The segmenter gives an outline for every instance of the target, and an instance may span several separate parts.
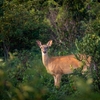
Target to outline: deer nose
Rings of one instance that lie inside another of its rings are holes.
[[[43,53],[46,53],[46,51],[43,51]]]

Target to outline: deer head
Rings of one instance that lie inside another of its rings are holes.
[[[42,43],[38,40],[36,41],[41,50],[41,51],[43,54],[47,54],[48,50],[48,49],[52,44],[52,40],[48,41],[48,43],[44,45],[42,45]]]

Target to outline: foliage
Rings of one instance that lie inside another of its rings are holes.
[[[93,57],[94,62],[99,63],[99,60],[98,62],[100,55],[99,57],[100,53],[100,37],[95,34],[90,35],[92,34],[86,34],[85,36],[81,41],[81,42],[76,41],[76,44],[78,52],[80,52],[80,53],[89,55]]]
[[[83,100],[97,100],[100,98],[99,93],[100,95],[100,61],[99,63],[100,55],[100,5],[99,1],[95,0],[56,0],[0,0],[0,99],[3,100],[74,100],[80,99]],[[80,53],[88,55],[92,57],[92,68],[96,67],[96,71],[92,70],[92,72],[88,71],[83,74],[80,69],[75,70],[73,74],[69,75],[65,75],[63,76],[60,89],[56,89],[53,84],[54,84],[52,76],[47,73],[43,65],[42,65],[40,53],[36,45],[36,40],[38,39],[46,43],[49,39],[53,39],[54,45],[52,46],[51,55],[63,55],[72,53]]]
[[[95,5],[98,3],[91,4],[93,3],[88,4],[92,7],[96,6],[95,8],[96,9],[92,9],[90,8],[88,12],[90,17],[89,20],[88,24],[84,23],[83,26],[85,29],[86,27],[85,32],[85,36],[82,38],[78,40],[77,39],[75,43],[76,43],[77,52],[83,54],[87,54],[85,55],[91,56],[91,64],[92,76],[94,80],[94,86],[95,84],[99,86],[96,87],[96,90],[98,90],[97,87],[100,89],[99,81],[100,75],[100,70],[99,72],[100,68],[100,61],[99,63],[100,55],[100,34],[99,30],[100,32],[99,26],[100,28],[100,23],[98,23],[100,20],[99,18],[98,20],[98,16],[100,16],[100,11],[98,9],[100,8],[98,7],[100,4],[96,5],[98,6]],[[95,12],[96,11],[98,12]]]
[[[15,49],[19,50],[26,49],[30,49],[34,44],[35,46],[35,40],[39,38],[42,38],[42,33],[44,36],[45,38],[43,39],[47,38],[48,34],[46,34],[46,33],[48,29],[48,25],[47,27],[45,20],[44,22],[44,15],[45,13],[41,11],[35,9],[37,8],[33,7],[35,6],[33,1],[28,1],[20,3],[20,2],[13,0],[10,1],[6,0],[5,0],[2,6],[3,10],[4,10],[3,14],[4,15],[0,17],[0,42],[1,46],[4,51],[5,55],[5,58],[8,58],[8,52],[10,51],[14,51]],[[35,4],[37,4],[37,7],[40,3],[41,2]],[[43,34],[44,32],[45,34]]]
[[[100,97],[99,95],[99,91],[95,93],[94,92],[94,87],[92,75],[87,72],[84,74],[80,73],[82,72],[78,70],[75,70],[73,74],[69,75],[64,75],[62,79],[61,86],[58,90],[54,86],[53,77],[47,73],[41,61],[40,56],[33,53],[33,50],[29,52],[28,51],[24,51],[20,53],[13,53],[15,54],[10,53],[10,57],[8,61],[6,61],[6,62],[1,59],[0,60],[0,94],[1,100],[31,100],[35,99],[40,100],[61,100],[70,100],[80,98],[88,100],[90,98],[93,100]],[[96,83],[95,86],[97,86]]]
[[[82,25],[85,29],[86,27],[84,34],[85,32],[85,36],[83,38],[76,40],[76,42],[77,52],[88,55],[92,57],[92,63],[96,64],[94,65],[99,67],[100,65],[99,61],[100,57],[100,31],[99,33],[100,29],[100,22],[99,24],[100,19],[98,18],[100,15],[100,13],[99,8],[100,4],[97,4],[97,2],[93,3],[94,2],[90,2],[89,5],[90,7],[87,13],[88,13],[89,17],[89,19],[88,24],[83,22],[83,25]],[[93,7],[96,6],[95,9],[91,9],[91,7]]]

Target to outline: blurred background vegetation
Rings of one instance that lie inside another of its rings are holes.
[[[0,0],[0,100],[76,100],[78,99],[83,100],[100,100],[100,1],[98,0]],[[53,45],[50,51],[50,55],[59,55],[76,54],[80,53],[89,55],[92,57],[91,66],[91,72],[89,69],[86,73],[82,74],[80,70],[75,70],[73,74],[69,75],[65,75],[63,76],[60,89],[56,89],[53,84],[53,80],[52,76],[47,73],[41,61],[41,52],[36,44],[36,40],[40,40],[44,43],[51,39],[53,40]],[[94,66],[96,70],[94,72]]]

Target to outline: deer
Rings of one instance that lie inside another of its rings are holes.
[[[80,60],[76,59],[75,55],[71,54],[72,55],[60,56],[49,57],[48,52],[50,46],[51,48],[51,46],[53,42],[52,40],[48,41],[46,44],[42,44],[41,41],[38,40],[36,41],[41,50],[42,56],[42,60],[43,64],[45,67],[48,73],[52,75],[54,79],[54,86],[58,88],[60,87],[60,83],[61,81],[62,75],[66,74],[70,74],[73,73],[72,67],[74,69],[80,68],[82,66],[82,62]],[[92,57],[88,57],[86,61],[85,59],[85,63],[86,63],[83,68],[84,72],[87,68],[87,66],[90,66],[91,58]],[[82,59],[87,57],[83,55],[80,56],[81,58]]]

